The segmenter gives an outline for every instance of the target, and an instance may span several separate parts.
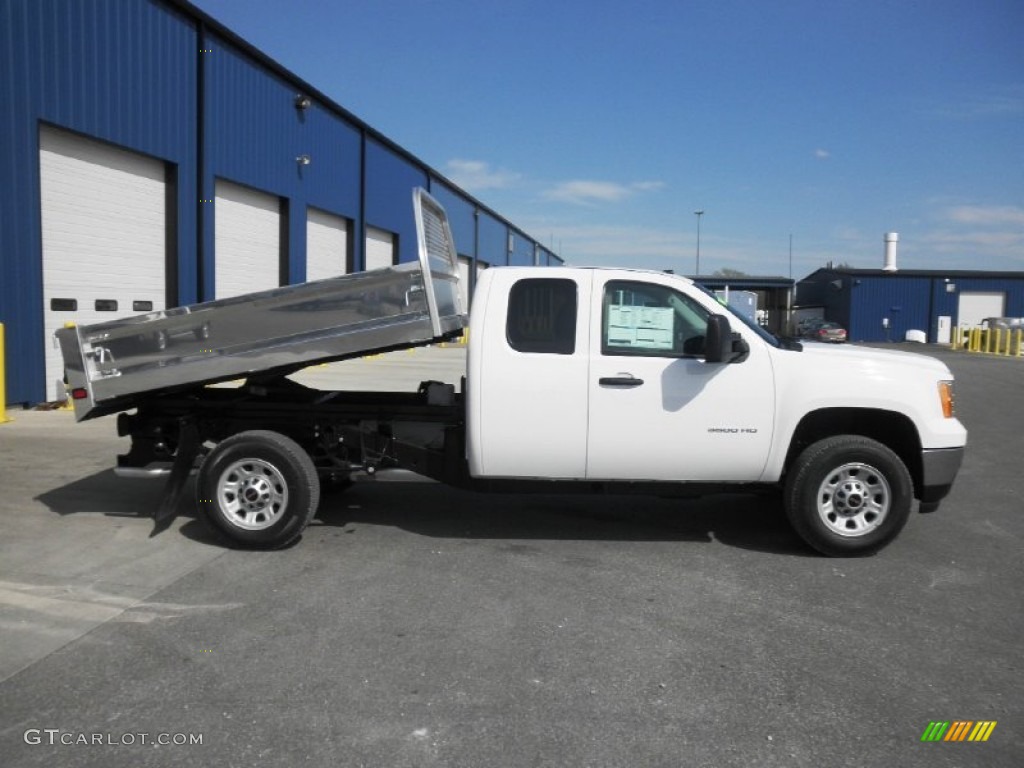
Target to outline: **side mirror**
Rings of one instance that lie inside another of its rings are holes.
[[[728,363],[742,361],[749,353],[749,346],[738,333],[732,332],[728,318],[723,315],[715,315],[709,316],[705,337],[705,362],[710,363]]]

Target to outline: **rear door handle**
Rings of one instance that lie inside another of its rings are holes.
[[[603,386],[630,387],[634,387],[642,385],[645,382],[641,379],[630,376],[620,376],[618,377],[603,377],[599,379],[599,384]]]

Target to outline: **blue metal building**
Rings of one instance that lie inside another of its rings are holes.
[[[0,0],[0,185],[0,319],[7,337],[7,398],[10,403],[31,403],[55,397],[49,337],[53,327],[223,297],[227,291],[238,292],[415,259],[411,188],[423,185],[447,207],[464,274],[472,283],[479,268],[507,264],[558,264],[560,259],[527,234],[187,2],[180,0]]]
[[[842,324],[847,329],[850,341],[903,341],[910,330],[924,331],[930,343],[949,343],[953,327],[975,327],[986,317],[1024,317],[1024,272],[950,271],[821,268],[798,282],[795,305],[798,310],[816,307],[826,319]]]

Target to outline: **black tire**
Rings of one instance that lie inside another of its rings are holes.
[[[316,470],[308,454],[292,439],[273,431],[253,430],[236,434],[218,444],[205,459],[200,469],[196,485],[199,514],[214,533],[234,544],[256,549],[271,549],[287,546],[298,538],[315,514],[319,503],[320,487]]]
[[[830,556],[861,556],[875,553],[892,541],[903,528],[910,514],[913,498],[913,484],[906,466],[892,450],[872,439],[854,435],[839,435],[816,442],[803,451],[789,470],[785,488],[786,513],[792,527],[803,540],[820,553]]]

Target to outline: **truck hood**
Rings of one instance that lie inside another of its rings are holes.
[[[895,366],[904,367],[922,373],[932,373],[937,379],[946,378],[953,379],[950,369],[942,361],[924,354],[847,345],[829,345],[818,343],[805,343],[801,354],[807,357],[806,362],[820,363],[828,365],[848,363],[858,365],[866,369],[876,368],[880,369],[891,368]]]

